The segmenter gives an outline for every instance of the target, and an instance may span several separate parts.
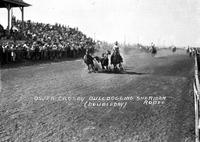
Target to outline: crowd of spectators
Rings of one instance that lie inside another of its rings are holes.
[[[9,36],[0,36],[1,39],[0,44],[0,49],[1,65],[8,64],[6,63],[13,62],[31,60],[52,60],[64,58],[66,57],[73,58],[82,56],[85,52],[87,48],[93,53],[95,46],[95,42],[92,38],[88,37],[76,28],[70,28],[69,26],[65,26],[58,24],[53,25],[41,23],[35,23],[30,21],[26,21],[22,23],[22,21],[17,20],[13,20],[12,28],[11,28]]]

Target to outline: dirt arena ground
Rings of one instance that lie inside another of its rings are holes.
[[[190,142],[194,141],[194,111],[192,85],[193,77],[193,59],[186,55],[185,50],[179,50],[173,54],[170,50],[159,50],[155,58],[148,54],[135,49],[127,49],[122,52],[124,56],[124,67],[127,71],[123,74],[105,73],[88,73],[86,68],[82,60],[70,61],[66,61],[6,69],[1,69],[0,122],[0,141],[3,142]]]

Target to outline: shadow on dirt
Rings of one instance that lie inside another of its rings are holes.
[[[141,75],[150,74],[148,73],[144,73],[132,72],[126,72],[122,74],[135,75]]]
[[[162,56],[158,57],[155,58],[159,59],[167,59],[169,57],[165,56]]]
[[[141,75],[150,74],[148,73],[143,73],[137,72],[123,71],[100,71],[96,73],[112,74],[122,74],[135,75]]]

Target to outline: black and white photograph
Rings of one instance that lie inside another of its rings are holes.
[[[0,0],[0,142],[200,142],[200,85],[199,81],[200,59],[200,0]]]

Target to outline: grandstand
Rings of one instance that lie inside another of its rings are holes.
[[[22,0],[1,0],[0,4],[0,8],[6,8],[8,11],[8,25],[7,29],[11,29],[9,28],[12,27],[12,22],[10,22],[11,17],[10,19],[10,13],[11,9],[15,7],[19,7],[21,11],[22,15],[22,23],[24,20],[24,7],[27,7],[31,5],[27,3],[26,3]]]
[[[33,22],[30,20],[24,22],[24,7],[31,6],[23,1],[15,0],[14,1],[8,0],[3,0],[0,4],[0,8],[8,8],[8,26],[9,32],[1,28],[0,29],[4,34],[0,36],[1,41],[0,43],[1,65],[18,62],[30,60],[53,60],[68,57],[72,58],[76,57],[80,57],[84,54],[86,49],[90,49],[92,53],[94,50],[95,42],[92,38],[88,37],[76,28],[73,28],[59,24],[52,25],[43,23]],[[22,14],[22,20],[18,20],[14,17],[12,17],[11,28],[9,28],[10,22],[10,9],[13,7],[20,7]]]

